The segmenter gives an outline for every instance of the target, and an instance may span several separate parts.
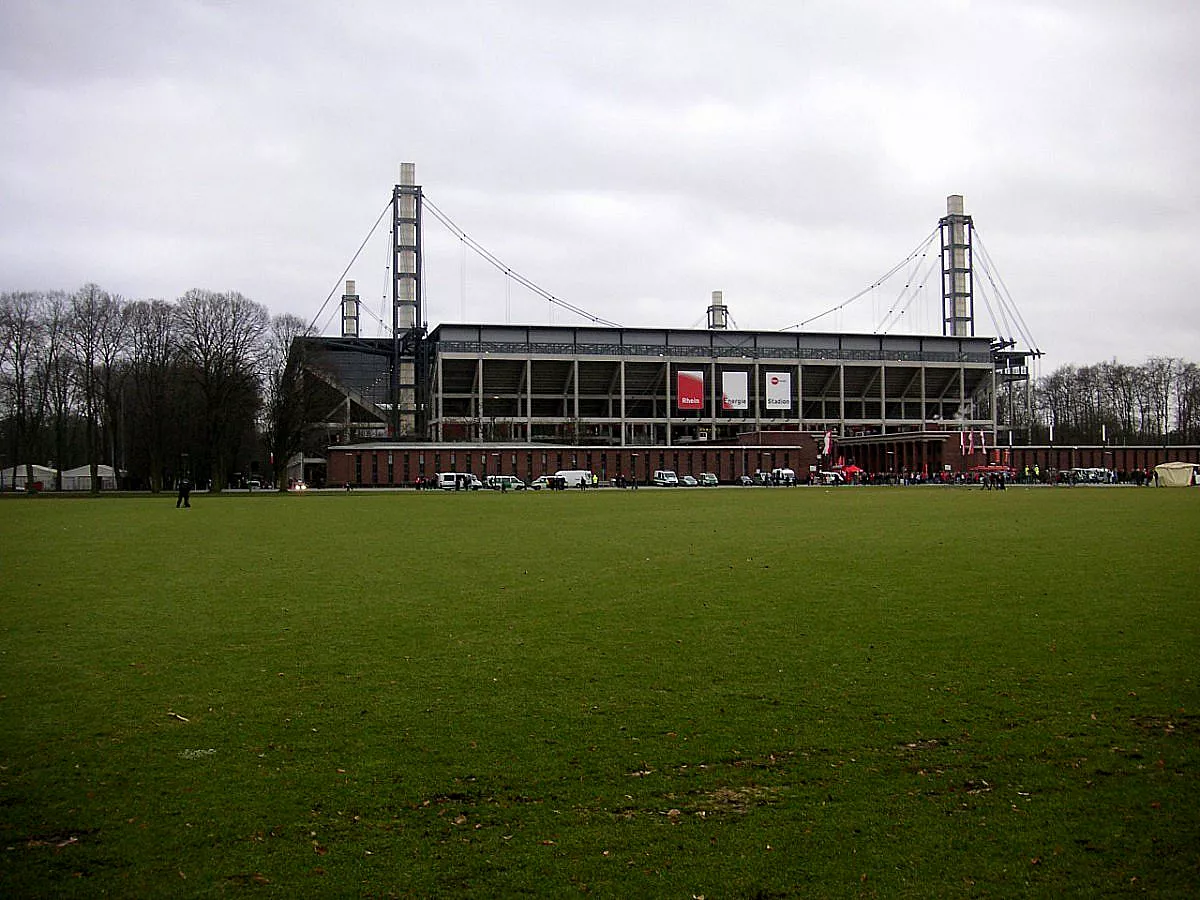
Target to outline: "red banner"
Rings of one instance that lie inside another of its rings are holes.
[[[704,375],[702,371],[677,371],[677,409],[684,410],[702,410],[704,405]]]

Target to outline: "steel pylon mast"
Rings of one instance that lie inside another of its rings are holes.
[[[422,187],[416,184],[414,163],[401,163],[400,183],[394,186],[392,200],[392,358],[390,378],[390,394],[391,412],[389,429],[393,438],[405,435],[424,437],[424,413],[427,407],[420,395],[427,379],[419,377],[425,358],[422,288]]]
[[[974,316],[972,239],[973,225],[972,218],[964,213],[963,196],[951,194],[947,199],[947,215],[939,220],[941,247],[943,302],[943,335],[965,337],[971,337],[975,335]]]

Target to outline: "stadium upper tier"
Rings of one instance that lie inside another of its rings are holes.
[[[779,427],[846,432],[910,430],[958,423],[960,427],[992,427],[995,362],[989,337],[903,336],[805,332],[443,324],[424,337],[420,353],[401,354],[392,380],[394,344],[390,338],[306,338],[308,367],[345,402],[345,414],[334,417],[354,440],[405,436],[436,440],[592,441],[616,444],[730,439],[745,430]]]

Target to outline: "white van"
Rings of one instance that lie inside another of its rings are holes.
[[[566,488],[581,487],[591,487],[593,482],[593,476],[591,470],[560,470],[554,473],[554,477],[560,477],[565,479]]]
[[[438,484],[441,489],[452,491],[458,489],[479,490],[484,485],[471,473],[443,472],[438,474]]]
[[[675,471],[671,470],[655,470],[653,473],[652,484],[656,486],[679,486],[679,480]]]
[[[526,487],[525,482],[515,476],[509,475],[488,475],[485,480],[485,486],[490,489],[502,491],[515,490],[524,490]]]
[[[794,470],[790,468],[774,468],[771,473],[771,480],[774,484],[781,485],[794,485],[796,482],[796,475]]]

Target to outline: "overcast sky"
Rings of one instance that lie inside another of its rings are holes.
[[[517,2],[222,2],[218,0],[4,0],[0,5],[0,290],[75,288],[90,280],[128,298],[176,298],[188,289],[237,290],[279,312],[314,318],[392,194],[402,160],[414,162],[427,198],[504,263],[557,296],[623,326],[700,327],[713,290],[722,290],[737,327],[775,330],[808,321],[869,287],[935,231],[949,194],[963,194],[983,245],[1044,356],[1043,367],[1172,354],[1200,362],[1200,309],[1194,298],[1200,266],[1200,2],[885,0]],[[425,217],[427,322],[580,323],[463,250],[455,234]],[[906,310],[890,333],[940,333],[941,287],[935,251],[835,314],[814,319],[805,329],[875,332],[895,304]],[[385,306],[389,238],[386,219],[350,270],[365,304],[365,335]],[[977,297],[977,334],[1011,333],[995,324]],[[317,321],[332,334],[331,307]]]

